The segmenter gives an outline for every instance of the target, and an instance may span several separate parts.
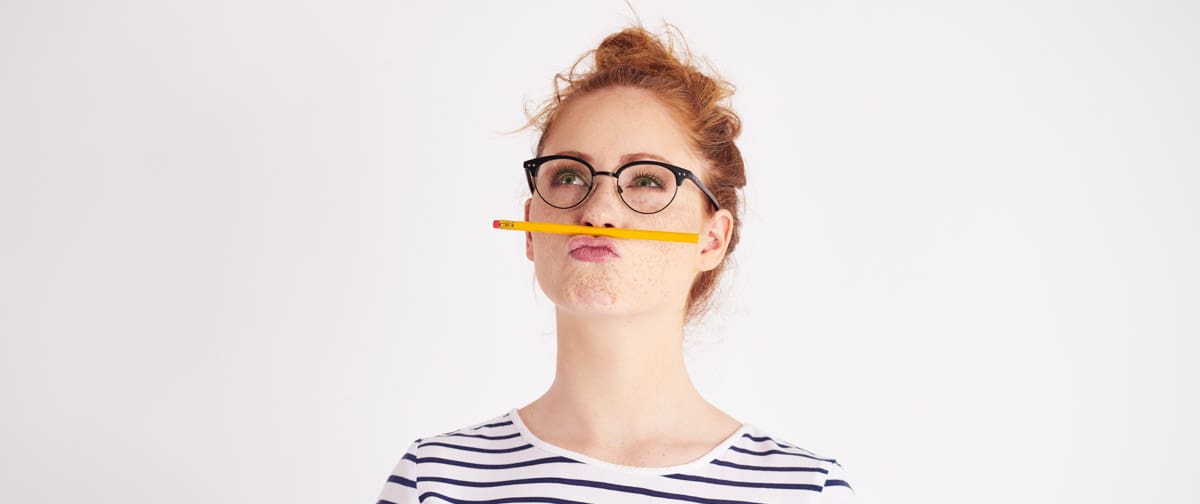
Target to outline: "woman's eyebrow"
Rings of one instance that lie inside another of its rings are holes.
[[[656,154],[643,152],[623,154],[618,163],[622,165],[635,160],[650,159],[670,163],[666,158]],[[578,157],[583,159],[589,163],[594,164],[594,159],[587,154],[579,151],[571,150],[558,152],[557,155],[568,155]]]

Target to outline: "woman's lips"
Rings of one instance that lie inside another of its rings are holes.
[[[612,239],[605,237],[582,235],[577,235],[569,240],[567,244],[570,256],[577,260],[588,262],[602,262],[614,260],[620,256],[616,244]]]
[[[618,256],[610,249],[603,247],[597,247],[583,246],[570,252],[571,257],[577,260],[588,262],[603,262],[611,260],[615,260]]]

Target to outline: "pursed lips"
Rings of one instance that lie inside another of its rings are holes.
[[[621,256],[614,240],[606,237],[583,235],[579,235],[572,238],[568,241],[568,253],[572,253],[579,249],[586,247],[604,249],[606,249],[617,257]]]

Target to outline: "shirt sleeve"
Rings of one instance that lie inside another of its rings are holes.
[[[406,452],[396,465],[387,479],[376,504],[419,504],[418,495],[416,486],[417,478],[417,455],[420,439],[417,439],[410,444]]]
[[[855,501],[853,488],[849,484],[847,474],[845,470],[838,462],[835,461],[829,464],[829,471],[822,492],[822,496],[821,503],[840,504],[851,503]]]

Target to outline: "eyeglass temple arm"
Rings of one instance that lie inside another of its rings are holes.
[[[717,210],[721,208],[716,198],[713,194],[700,180],[695,174],[686,171],[685,177],[691,180],[710,200]]]

